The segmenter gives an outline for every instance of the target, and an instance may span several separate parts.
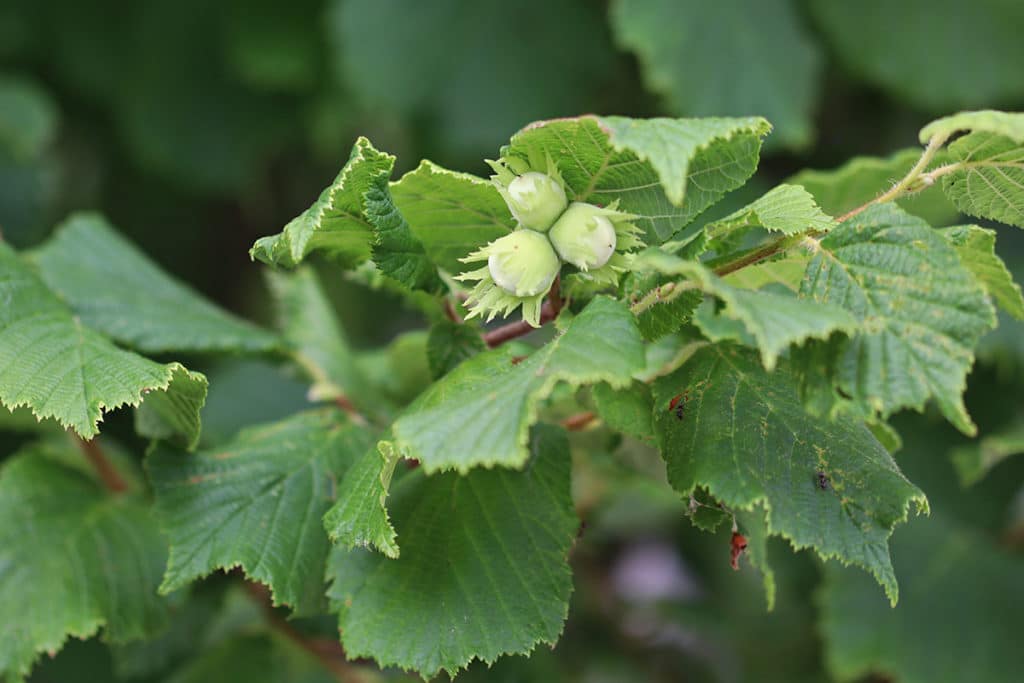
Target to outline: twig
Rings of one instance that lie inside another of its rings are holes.
[[[445,297],[443,300],[443,309],[446,316],[450,321],[460,325],[463,321],[457,312],[449,297]]]
[[[595,413],[591,411],[587,411],[570,416],[564,419],[560,423],[562,427],[571,432],[576,431],[581,431],[591,424],[597,417]]]
[[[527,334],[536,329],[524,320],[507,324],[490,331],[483,335],[484,341],[489,348],[494,348],[510,340]],[[564,304],[560,294],[560,278],[557,276],[542,307],[539,321],[541,326],[557,318]]]
[[[275,612],[271,603],[269,590],[263,585],[246,580],[245,585],[251,597],[259,603],[269,624],[275,629],[298,646],[313,656],[341,683],[347,683],[360,680],[355,671],[348,663],[344,650],[340,642],[326,638],[305,636]]]
[[[88,441],[76,436],[77,443],[84,454],[94,468],[105,487],[112,493],[120,493],[126,491],[128,487],[125,481],[106,456],[95,438]]]
[[[353,422],[360,425],[367,425],[367,420],[346,395],[339,395],[334,399],[334,403],[346,413]]]
[[[930,141],[919,159],[903,178],[887,191],[867,202],[836,218],[836,223],[842,223],[858,215],[871,206],[897,200],[905,195],[917,192],[933,184],[936,178],[956,170],[959,165],[951,164],[940,167],[927,174],[922,174],[946,141],[948,136],[935,136]],[[815,238],[823,235],[823,231],[812,230],[805,232],[781,237],[761,247],[743,254],[731,260],[717,264],[713,261],[709,263],[716,275],[722,277],[765,260],[785,251],[809,238]],[[667,299],[666,292],[671,293],[673,289],[678,290],[683,283],[674,283],[670,282],[649,293],[639,302],[633,306],[634,313],[643,311],[655,304]]]

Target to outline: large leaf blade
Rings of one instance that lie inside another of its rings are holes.
[[[106,220],[96,214],[76,214],[58,227],[55,235],[32,255],[46,284],[69,304],[85,325],[102,332],[123,343],[146,352],[187,351],[265,351],[275,348],[279,342],[273,334],[220,309],[182,283],[169,276],[133,245],[119,235]]]
[[[335,550],[330,566],[331,596],[340,611],[341,640],[350,657],[372,657],[380,664],[415,670],[428,679],[442,669],[453,675],[475,658],[490,663],[506,653],[528,653],[539,642],[554,644],[561,632],[573,583],[566,558],[579,525],[571,501],[569,451],[565,433],[550,427],[537,428],[531,446],[532,458],[522,472],[477,469],[465,476],[449,473],[426,477],[419,471],[411,472],[393,487],[391,509],[402,550],[401,558],[390,559],[362,550]]]

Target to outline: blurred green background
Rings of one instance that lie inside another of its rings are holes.
[[[970,108],[1024,109],[1024,3],[1019,0],[865,0],[854,2],[779,0],[436,0],[432,2],[389,0],[4,0],[0,5],[0,231],[19,249],[36,245],[72,209],[98,209],[162,266],[228,308],[261,320],[269,319],[260,270],[246,254],[255,237],[275,232],[309,205],[340,169],[357,134],[398,157],[399,174],[428,158],[450,168],[479,173],[514,131],[533,120],[591,112],[640,116],[765,115],[776,125],[754,182],[724,203],[743,201],[804,168],[831,168],[859,155],[885,155],[916,144],[918,128],[939,115]],[[996,654],[983,661],[1008,662],[1006,633],[1021,633],[1022,584],[1005,578],[1021,568],[1023,463],[1010,459],[975,487],[961,487],[946,455],[961,439],[925,414],[898,422],[907,443],[897,460],[932,499],[933,516],[896,533],[893,554],[905,601],[890,613],[871,583],[778,544],[779,607],[768,616],[757,581],[728,572],[721,538],[698,533],[681,520],[681,503],[623,473],[609,454],[606,475],[626,482],[612,494],[588,489],[585,476],[579,493],[602,503],[575,562],[577,593],[566,636],[558,650],[471,673],[481,680],[675,680],[821,681],[826,657],[831,674],[848,680],[861,674],[831,642],[853,643],[846,656],[884,663],[878,681],[1015,680],[1010,670],[975,668],[976,678],[957,678],[964,637],[986,642]],[[1008,322],[985,341],[968,399],[983,436],[1020,428],[1023,412],[1024,327]],[[213,377],[206,438],[216,441],[242,423],[273,417],[302,403],[302,387],[261,365],[234,364]],[[352,341],[365,349],[416,323],[414,315],[338,278],[334,294]],[[109,657],[76,646],[41,670],[37,680],[68,680],[76,657]],[[1022,278],[1024,249],[1020,231],[1002,227],[998,250]],[[888,647],[871,639],[876,632],[897,640],[902,624],[919,636]],[[935,570],[933,553],[946,563],[937,584],[914,584],[920,574]],[[252,381],[276,388],[257,397],[247,391]],[[662,593],[633,595],[638,586],[663,586]],[[609,453],[621,444],[599,443],[592,452]],[[973,565],[957,549],[970,548]]]

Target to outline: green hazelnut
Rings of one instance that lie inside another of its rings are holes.
[[[539,231],[547,231],[567,207],[567,198],[563,187],[557,180],[546,174],[534,171],[530,171],[516,177],[508,183],[504,195],[510,210],[522,227]]]
[[[550,240],[561,259],[584,271],[600,268],[606,264],[615,252],[617,241],[615,225],[607,215],[608,211],[593,205],[574,201],[552,227],[549,234]]]
[[[498,239],[486,247],[488,268],[490,274],[496,285],[506,292],[518,297],[530,297],[545,293],[551,286],[560,269],[560,262],[547,238],[541,233],[527,229],[520,229]]]

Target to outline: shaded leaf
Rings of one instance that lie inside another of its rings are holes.
[[[863,156],[854,158],[839,167],[828,170],[804,170],[790,177],[787,182],[802,186],[811,194],[826,213],[835,216],[839,216],[867,203],[905,176],[921,157],[921,149],[914,148],[900,151],[884,158]],[[899,206],[909,213],[920,217],[932,225],[948,225],[956,221],[960,215],[955,206],[946,198],[937,184],[898,200]],[[947,162],[950,156],[941,150],[932,163],[931,168]]]
[[[480,354],[464,362],[421,394],[393,425],[394,443],[404,457],[417,459],[428,473],[452,468],[464,473],[479,465],[521,467],[528,458],[529,427],[537,420],[538,403],[549,395],[557,383],[566,382],[573,386],[604,381],[616,386],[628,385],[634,372],[642,370],[645,364],[641,339],[632,315],[622,303],[606,297],[597,297],[570,323],[562,334],[520,362],[514,362],[515,351],[506,346]]]
[[[991,469],[1009,457],[1024,454],[1024,425],[1017,425],[1009,429],[984,436],[978,441],[956,447],[951,453],[951,459],[962,484],[966,487],[976,483],[986,476]]]
[[[857,320],[840,306],[819,304],[784,294],[765,291],[753,291],[730,286],[698,262],[680,259],[651,247],[639,255],[633,264],[636,269],[652,269],[667,275],[682,276],[696,287],[720,300],[723,306],[719,312],[710,307],[701,307],[693,320],[711,341],[737,340],[759,349],[765,368],[772,370],[781,354],[792,344],[800,344],[811,338],[826,339],[835,332],[851,333],[859,328]]]
[[[791,0],[771,0],[755,3],[690,0],[618,0],[612,4],[611,20],[619,43],[638,54],[647,86],[666,97],[673,112],[685,115],[764,115],[776,125],[781,142],[789,147],[803,147],[814,138],[812,120],[822,58]]]
[[[1020,580],[1024,567],[1020,559],[992,545],[985,538],[939,517],[916,520],[896,534],[892,543],[903,591],[898,609],[890,609],[861,574],[828,565],[821,595],[821,631],[825,641],[825,662],[830,673],[839,681],[853,681],[872,673],[884,674],[904,683],[957,683],[964,680],[1009,683],[1020,679],[1019,633],[1024,626],[1024,592]]]
[[[306,265],[292,273],[266,272],[267,282],[276,304],[278,325],[294,359],[314,382],[308,392],[311,400],[331,400],[344,396],[358,400],[362,397],[365,383],[336,314],[320,283],[315,271]]]
[[[811,547],[824,559],[836,558],[845,564],[855,564],[872,573],[894,605],[898,592],[886,542],[896,525],[906,520],[910,506],[927,510],[925,495],[902,475],[892,457],[860,422],[844,417],[825,422],[806,413],[797,393],[795,379],[787,364],[782,364],[770,375],[762,369],[755,354],[730,345],[712,345],[697,351],[679,370],[654,382],[655,424],[671,485],[685,497],[702,485],[719,501],[734,509],[764,509],[768,534],[786,537],[796,549]],[[687,407],[683,421],[664,408],[673,396],[686,392]],[[825,473],[831,485],[825,490],[819,486],[818,473]]]
[[[174,393],[185,387],[193,405],[197,404],[194,388],[206,379],[176,363],[162,365],[116,347],[100,334],[87,327],[47,289],[31,269],[6,244],[0,243],[0,312],[0,403],[10,409],[27,405],[39,419],[53,417],[62,425],[73,429],[85,439],[96,435],[103,412],[125,405],[138,406],[148,392]],[[198,429],[198,414],[188,420],[188,427]],[[187,434],[185,440],[191,442],[195,435]],[[169,400],[176,402],[183,397],[173,396]]]
[[[250,251],[251,257],[270,265],[289,268],[298,265],[311,252],[318,251],[346,266],[358,265],[370,257],[374,234],[373,227],[364,214],[364,194],[376,183],[387,180],[393,167],[394,157],[376,150],[366,137],[360,137],[354,145],[349,159],[332,184],[324,190],[313,205],[286,225],[282,232],[258,239]]]
[[[96,214],[76,214],[60,225],[52,238],[32,255],[46,284],[68,303],[83,323],[123,343],[146,352],[187,351],[267,351],[279,345],[275,335],[218,308],[184,284],[167,275],[143,253],[117,233],[104,218]]]
[[[474,175],[451,171],[425,160],[414,171],[407,173],[398,181],[391,185],[391,193],[398,207],[407,220],[414,235],[423,245],[431,260],[451,274],[457,274],[471,268],[459,260],[484,245],[515,229],[515,223],[504,201],[492,183]]]
[[[548,155],[556,162],[572,200],[606,205],[618,199],[620,209],[636,216],[633,222],[645,231],[648,243],[663,243],[729,191],[742,185],[753,173],[758,163],[761,140],[770,130],[770,124],[762,118],[648,119],[585,116],[573,119],[557,119],[534,124],[517,133],[502,153],[527,159],[533,154]]]
[[[621,388],[615,388],[605,383],[596,384],[591,391],[597,413],[610,429],[627,434],[644,442],[653,442],[655,438],[652,421],[653,403],[649,386],[644,383],[634,381],[630,386]]]
[[[222,447],[188,456],[166,449],[158,450],[147,458],[147,470],[155,491],[158,517],[170,540],[170,556],[160,592],[168,593],[218,569],[241,567],[247,576],[270,587],[274,604],[291,606],[297,614],[316,614],[323,608],[323,572],[329,544],[320,520],[334,499],[337,482],[373,441],[363,428],[348,423],[336,409],[305,412],[279,422],[248,428]]]
[[[397,558],[399,554],[395,531],[391,524],[385,503],[396,464],[401,457],[386,441],[373,445],[355,462],[341,481],[336,501],[324,516],[324,526],[332,542],[350,549],[359,546],[373,546],[388,557]]]
[[[389,559],[360,550],[335,549],[330,561],[331,598],[339,609],[343,645],[349,657],[372,657],[380,664],[415,670],[427,679],[443,669],[453,675],[476,658],[489,663],[506,654],[530,652],[539,642],[554,644],[561,633],[573,584],[566,557],[579,527],[570,496],[569,445],[563,431],[543,426],[535,429],[529,461],[522,472],[477,469],[465,476],[449,473],[427,477],[417,469],[396,482],[391,498],[391,510],[402,548],[401,558]]]
[[[1017,319],[1024,319],[1024,297],[1019,286],[1014,280],[1002,259],[995,252],[996,231],[972,225],[953,227],[940,231],[955,248],[963,265],[969,269],[1001,308]]]
[[[789,235],[807,231],[818,232],[826,232],[835,225],[834,219],[822,212],[809,192],[800,186],[783,184],[776,187],[752,203],[728,216],[708,224],[705,229],[710,238],[732,237],[733,232],[742,232],[744,228],[761,227],[769,231]]]
[[[928,399],[934,399],[945,417],[966,434],[975,430],[962,402],[966,376],[974,360],[973,350],[983,334],[995,326],[995,312],[972,272],[963,266],[956,251],[939,232],[891,204],[875,205],[830,232],[815,248],[801,288],[801,297],[844,307],[860,320],[864,327],[855,335],[812,350],[806,357],[806,393],[816,409],[831,413],[846,407],[866,416],[884,418],[903,407],[921,410]]]
[[[427,355],[432,376],[436,379],[445,375],[465,360],[488,348],[479,331],[474,325],[445,320],[441,320],[431,326],[427,343]]]
[[[991,219],[1024,228],[1024,113],[1007,113],[995,111],[979,111],[963,113],[940,119],[926,126],[921,132],[922,139],[938,138],[943,139],[955,131],[968,131],[948,146],[949,152],[956,161],[942,177],[942,189],[961,211],[970,215]]]
[[[103,627],[107,638],[115,642],[151,636],[167,623],[166,604],[155,594],[167,556],[166,546],[147,506],[132,496],[111,496],[95,479],[50,457],[45,446],[34,446],[7,460],[0,474],[0,672],[17,679],[26,674],[41,653],[59,651],[69,636],[87,638]]]
[[[1019,78],[1020,69],[1024,66],[1024,47],[1015,28],[1024,23],[1024,6],[1017,2],[1001,0],[976,0],[967,12],[958,0],[905,0],[895,3],[879,0],[845,3],[828,0],[812,0],[807,5],[814,22],[842,64],[864,81],[884,88],[892,97],[929,111],[946,111],[987,105],[992,102],[1017,101],[1024,93],[1024,87]],[[966,45],[984,46],[978,49],[964,49]]]

